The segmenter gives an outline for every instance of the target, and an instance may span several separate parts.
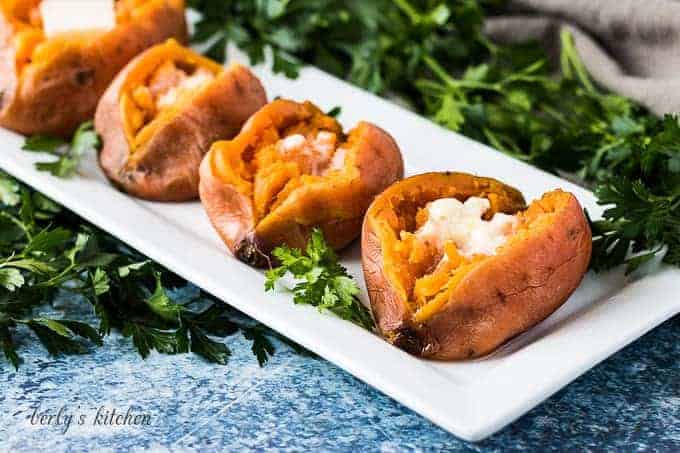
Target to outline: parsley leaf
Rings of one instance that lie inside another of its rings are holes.
[[[0,344],[2,347],[5,358],[13,365],[15,369],[19,369],[20,359],[16,351],[16,347],[13,341],[7,324],[0,322]]]
[[[0,271],[0,285],[4,286],[8,290],[12,292],[24,285],[25,281],[23,276],[19,270],[15,268],[2,268]]]
[[[125,324],[122,332],[124,336],[131,337],[134,345],[142,358],[147,358],[152,350],[167,354],[175,354],[188,352],[188,342],[186,339],[186,333],[185,329],[169,330],[147,326],[143,324],[130,322]]]
[[[276,350],[274,345],[270,339],[266,334],[266,331],[259,326],[248,328],[243,330],[243,334],[245,338],[252,341],[252,351],[256,356],[260,366],[264,366],[268,361],[270,357],[274,354]]]
[[[13,181],[9,178],[4,175],[5,174],[0,173],[0,203],[10,206],[16,206],[20,201],[19,190],[19,186]]]
[[[337,316],[370,330],[374,329],[374,323],[369,311],[358,298],[360,291],[357,285],[343,266],[339,264],[338,259],[331,247],[326,243],[321,230],[317,228],[312,233],[305,252],[284,245],[274,249],[273,254],[281,265],[266,272],[265,290],[270,291],[274,289],[277,282],[289,274],[296,280],[292,289],[293,299],[296,304],[304,304],[318,307],[320,311],[329,311]]]
[[[35,135],[26,138],[25,142],[22,149],[28,151],[56,153],[56,150],[68,144],[65,140],[55,137],[40,135]]]
[[[212,362],[224,365],[226,364],[231,354],[230,349],[224,344],[210,339],[200,327],[190,327],[191,337],[191,351],[200,355]],[[259,365],[263,365],[261,361]]]
[[[170,300],[161,282],[161,278],[160,274],[156,274],[156,287],[154,292],[146,301],[146,303],[152,311],[166,321],[179,321],[182,307],[170,301]]]
[[[57,356],[63,354],[80,354],[86,352],[85,348],[80,342],[76,341],[74,337],[84,333],[86,337],[90,337],[90,331],[84,329],[80,329],[81,325],[75,326],[75,331],[70,329],[63,321],[41,318],[24,321],[18,321],[24,324],[32,330],[51,354]]]
[[[93,291],[95,296],[100,296],[108,292],[110,288],[109,284],[109,280],[107,275],[105,271],[101,268],[97,268],[93,274],[91,274],[91,283]]]
[[[329,116],[331,117],[336,118],[342,113],[342,107],[340,106],[336,106],[334,107],[325,114]]]
[[[87,153],[99,149],[101,142],[100,138],[94,129],[93,123],[90,121],[81,124],[75,133],[70,144],[59,138],[44,136],[38,136],[28,137],[23,145],[23,149],[28,151],[47,152],[59,157],[56,161],[36,163],[36,168],[41,171],[46,171],[57,177],[65,178],[69,178],[75,175],[77,171],[81,161]]]

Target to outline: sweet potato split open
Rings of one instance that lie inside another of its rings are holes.
[[[347,145],[346,139],[338,122],[309,104],[305,105],[308,115],[298,121],[288,122],[278,125],[272,124],[260,130],[244,148],[236,147],[223,147],[224,152],[217,155],[218,173],[225,183],[236,185],[244,195],[252,198],[255,210],[255,222],[258,223],[278,207],[299,188],[309,185],[326,183],[331,185],[334,178],[340,179],[349,175],[343,174],[344,160],[333,169],[337,171],[333,174],[327,172],[335,154],[348,158],[343,147]]]
[[[457,246],[450,241],[445,243],[443,251],[432,245],[419,239],[413,232],[425,222],[427,211],[424,205],[407,208],[410,212],[416,211],[415,217],[406,221],[405,226],[415,228],[398,231],[390,226],[388,222],[380,222],[394,216],[400,216],[400,211],[405,207],[397,205],[393,211],[387,210],[381,213],[378,221],[380,225],[378,234],[383,240],[383,248],[385,260],[385,269],[394,287],[399,288],[413,313],[413,321],[417,323],[423,322],[430,318],[448,301],[457,284],[482,261],[492,259],[492,256],[480,254],[469,257],[463,256]],[[542,198],[531,203],[528,209],[512,212],[509,205],[505,211],[496,211],[500,208],[497,198],[490,194],[486,195],[496,201],[485,215],[485,219],[490,219],[498,212],[513,213],[517,221],[517,227],[506,237],[506,242],[497,249],[494,255],[503,253],[503,249],[510,247],[538,229],[551,223],[556,211],[560,210],[565,202],[564,193],[559,190],[545,194]],[[454,198],[464,201],[468,198],[468,194],[460,194]],[[519,203],[515,207],[520,208]]]
[[[269,252],[277,245],[283,244],[303,248],[313,228],[318,226],[323,230],[330,245],[336,249],[344,247],[359,235],[363,216],[374,196],[403,174],[403,165],[398,147],[386,132],[368,123],[362,123],[345,135],[341,125],[309,102],[301,103],[285,100],[277,100],[267,105],[252,117],[234,140],[216,143],[203,161],[201,173],[201,198],[211,220],[226,243],[236,256],[252,265],[265,266],[270,263]]]
[[[389,188],[371,208],[371,213],[367,220],[372,226],[382,246],[384,273],[401,299],[406,302],[414,319],[425,319],[447,300],[447,294],[474,264],[486,257],[479,255],[469,258],[462,256],[454,244],[447,243],[442,251],[421,240],[414,234],[427,220],[427,203],[444,198],[455,198],[463,202],[473,196],[488,199],[491,205],[484,217],[487,221],[497,213],[515,214],[526,206],[520,193],[491,179],[481,178],[474,180],[466,175],[454,176],[455,185],[446,180],[452,176],[444,174],[431,174],[430,178],[407,185],[403,184],[391,194]]]
[[[559,190],[551,191],[526,207],[522,195],[516,190],[496,180],[459,173],[428,173],[409,178],[393,185],[378,197],[367,212],[362,239],[362,261],[373,312],[381,332],[389,341],[415,355],[446,360],[476,357],[489,353],[504,342],[544,319],[565,302],[578,285],[587,269],[591,251],[591,233],[581,207],[572,194]],[[434,244],[422,238],[419,230],[428,219],[428,202],[454,197],[462,202],[471,197],[488,198],[490,207],[483,217],[490,221],[497,212],[512,215],[512,227],[491,253],[466,253],[451,240]]]
[[[130,148],[131,154],[150,140],[157,131],[159,126],[166,123],[180,112],[196,93],[209,85],[223,71],[223,67],[209,59],[202,57],[172,40],[151,50],[145,55],[144,63],[136,66],[129,72],[121,89],[120,100],[123,118],[125,119],[125,130]]]
[[[116,77],[99,102],[95,117],[95,127],[102,137],[103,145],[99,162],[109,178],[119,187],[129,193],[142,198],[159,201],[182,201],[198,198],[199,164],[214,142],[234,138],[248,118],[266,104],[266,93],[257,77],[244,66],[234,63],[224,67],[171,39],[146,50],[131,61]]]
[[[41,0],[0,0],[0,126],[26,135],[41,134],[68,137],[85,121],[92,118],[99,100],[120,70],[137,55],[152,46],[172,38],[182,42],[187,39],[187,29],[184,0],[116,0],[115,11],[107,12],[106,16],[114,20],[115,26],[105,30],[89,24],[87,18],[77,22],[74,30],[59,29],[68,23],[41,17]]]

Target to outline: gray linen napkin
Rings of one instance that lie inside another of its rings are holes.
[[[559,31],[564,27],[572,33],[575,45],[593,79],[610,90],[636,100],[657,114],[680,112],[680,2],[673,0],[510,0],[510,15],[489,17],[484,28],[487,35],[495,41],[503,43],[517,43],[529,40],[540,40],[553,52],[559,47]]]

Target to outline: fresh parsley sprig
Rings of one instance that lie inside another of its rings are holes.
[[[50,162],[40,162],[36,163],[36,168],[41,171],[45,171],[50,173],[55,176],[63,178],[70,178],[76,174],[80,163],[87,153],[98,150],[101,145],[100,137],[94,129],[93,121],[89,121],[80,125],[74,134],[72,139],[69,143],[61,138],[41,135],[28,137],[25,142],[22,149],[27,151],[42,152],[46,152],[57,156],[57,160]]]
[[[312,233],[305,251],[285,246],[279,246],[272,252],[281,265],[266,272],[265,291],[272,291],[283,278],[289,275],[294,279],[292,290],[293,299],[296,304],[303,304],[318,307],[320,311],[328,311],[343,319],[347,320],[372,331],[374,324],[370,312],[361,302],[358,298],[360,289],[344,267],[339,264],[337,256],[333,250],[326,242],[320,229],[315,229]]]

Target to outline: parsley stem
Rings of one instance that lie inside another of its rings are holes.
[[[575,72],[578,80],[589,93],[593,94],[597,94],[597,91],[590,80],[584,65],[577,52],[573,41],[573,37],[571,33],[564,28],[560,33],[560,39],[562,47],[561,58],[562,69],[563,73],[566,78],[573,78],[572,68]]]
[[[455,84],[456,81],[448,75],[448,74],[441,65],[437,62],[429,55],[424,55],[423,60],[426,64],[444,83],[449,84]]]
[[[77,265],[72,264],[67,267],[60,273],[49,279],[43,282],[36,284],[36,287],[48,287],[52,286],[59,285],[65,281],[70,279],[69,275]]]
[[[406,14],[409,18],[412,24],[417,24],[421,21],[421,16],[411,4],[406,0],[392,0],[394,4]]]
[[[501,93],[501,85],[496,83],[492,84],[472,80],[463,80],[450,77],[444,68],[435,60],[431,56],[427,55],[422,58],[423,60],[430,69],[448,86],[452,88],[459,88],[476,89],[492,91]]]
[[[28,229],[26,225],[17,218],[3,211],[0,211],[0,217],[3,217],[9,220],[20,228],[24,233],[29,241],[32,239],[32,235],[30,230]]]

